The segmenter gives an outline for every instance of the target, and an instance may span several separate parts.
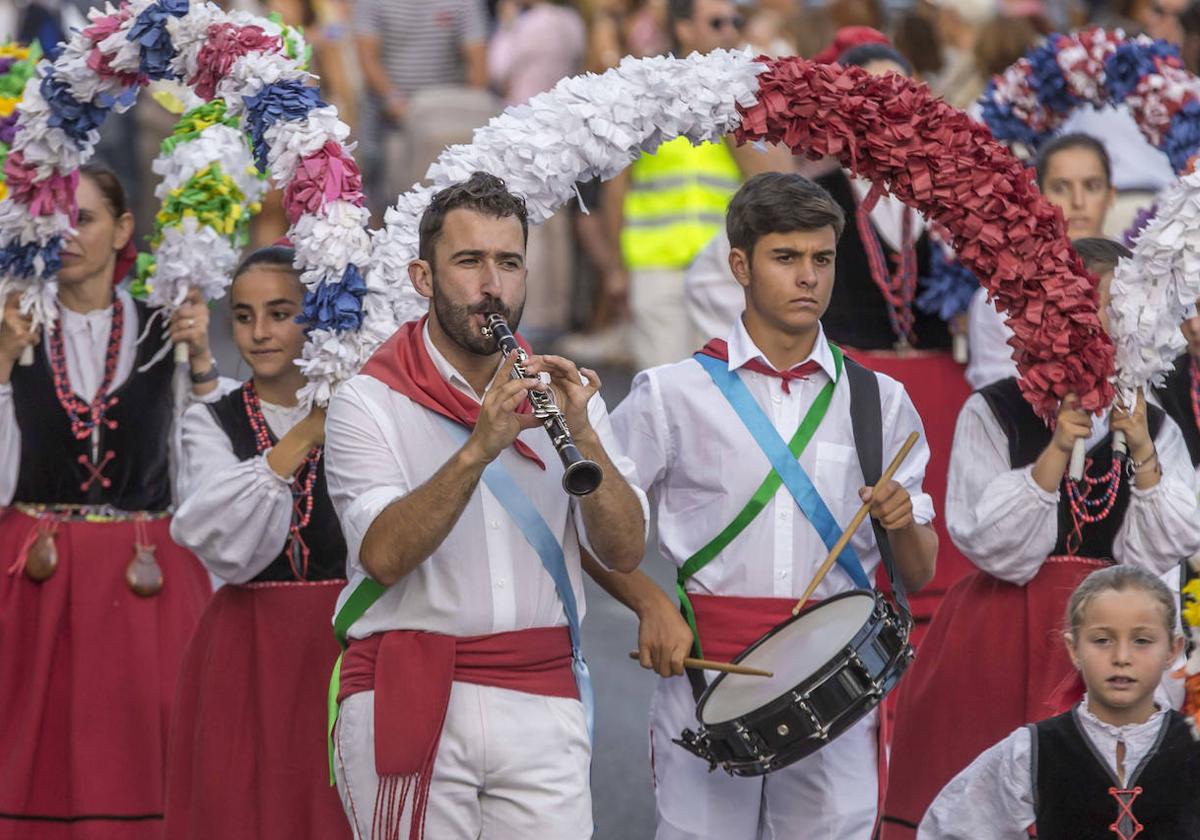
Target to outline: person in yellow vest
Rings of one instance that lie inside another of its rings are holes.
[[[744,179],[765,170],[792,169],[790,154],[780,148],[763,155],[748,146],[735,148],[730,140],[693,146],[682,136],[661,145],[654,154],[645,154],[605,187],[603,206],[612,243],[619,242],[624,271],[612,272],[605,279],[608,297],[626,302],[631,320],[630,348],[637,370],[677,361],[696,349],[684,304],[684,272],[701,249],[723,228],[726,206]],[[669,24],[677,57],[740,45],[743,19],[733,0],[669,0]]]

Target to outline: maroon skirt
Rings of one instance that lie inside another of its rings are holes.
[[[345,580],[306,583],[268,583],[225,586],[218,590],[201,620],[183,661],[170,743],[165,836],[171,840],[212,840],[231,837],[337,840],[353,836],[336,790],[330,785],[326,745],[326,702],[329,677],[339,650],[331,628],[336,600]]]
[[[207,573],[193,555],[170,541],[168,517],[143,522],[163,577],[162,590],[149,598],[131,592],[124,576],[134,554],[137,527],[133,521],[61,521],[54,539],[60,563],[52,576],[39,583],[28,578],[16,564],[20,552],[39,522],[35,517],[10,509],[0,512],[0,745],[0,840],[155,840],[161,836],[167,736],[178,671],[183,651],[212,591]]]
[[[1108,564],[1096,559],[1050,557],[1030,583],[1020,587],[976,570],[947,592],[899,692],[892,743],[890,777],[883,815],[883,840],[910,840],[929,805],[944,786],[981,753],[1020,726],[1059,714],[1071,708],[1082,696],[1084,686],[1072,664],[1062,636],[1066,604],[1074,588],[1089,573]]]

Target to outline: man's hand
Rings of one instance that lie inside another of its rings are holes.
[[[529,356],[524,370],[533,375],[547,373],[550,377],[556,404],[562,412],[573,435],[577,437],[590,431],[587,405],[593,395],[599,391],[601,383],[595,371],[586,368],[578,369],[575,364],[562,357],[553,355]]]
[[[540,421],[531,414],[519,414],[517,409],[531,390],[544,390],[545,386],[536,379],[510,379],[517,357],[513,354],[503,360],[483,400],[479,418],[465,448],[470,450],[483,462],[490,463],[515,441],[520,432],[540,425]]]
[[[639,660],[642,667],[653,670],[662,677],[677,676],[684,674],[683,660],[690,654],[694,641],[690,628],[677,607],[661,591],[644,607],[638,610],[639,622]]]
[[[870,515],[879,521],[886,530],[893,531],[906,528],[913,524],[911,496],[901,483],[891,480],[876,492],[870,487],[860,487],[859,494],[863,502],[870,504]]]

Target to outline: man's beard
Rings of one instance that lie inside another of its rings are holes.
[[[498,351],[495,338],[484,336],[473,322],[472,316],[479,314],[500,314],[513,331],[517,330],[523,311],[524,299],[512,310],[497,298],[488,297],[479,303],[471,306],[452,303],[441,292],[435,276],[433,282],[432,306],[442,330],[457,344],[471,353],[487,357]]]

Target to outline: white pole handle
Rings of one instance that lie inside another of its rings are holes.
[[[1085,458],[1086,452],[1084,439],[1080,438],[1075,441],[1071,455],[1068,475],[1072,481],[1079,481],[1083,478]]]
[[[189,360],[189,348],[186,342],[182,342],[174,344],[174,361],[176,365],[188,364]]]
[[[19,365],[23,367],[29,367],[33,365],[35,358],[35,348],[31,345],[23,348],[19,360]]]
[[[1125,434],[1122,430],[1118,430],[1113,433],[1112,449],[1114,457],[1123,462],[1128,456],[1128,448]]]
[[[952,336],[952,350],[953,360],[959,364],[967,364],[969,360],[969,343],[967,334],[957,333]]]

